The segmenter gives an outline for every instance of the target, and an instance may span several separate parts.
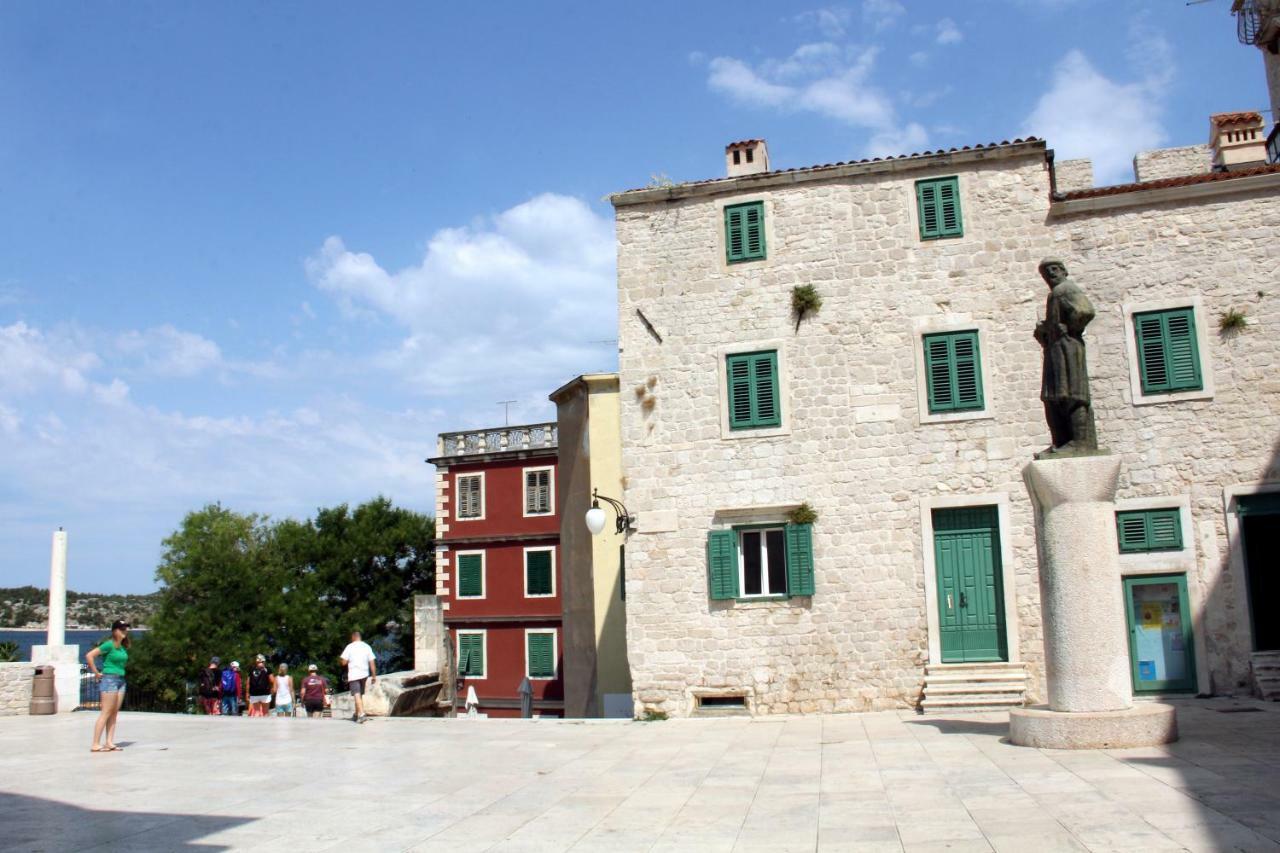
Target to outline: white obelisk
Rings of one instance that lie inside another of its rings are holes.
[[[65,645],[67,559],[67,535],[64,529],[60,528],[53,533],[47,628],[47,642],[49,646],[60,646]]]
[[[47,644],[32,646],[32,663],[38,665],[52,665],[55,670],[56,709],[58,713],[70,713],[78,707],[80,695],[80,666],[78,645],[67,645],[65,641],[67,576],[67,533],[61,527],[53,533],[52,545],[47,623]]]

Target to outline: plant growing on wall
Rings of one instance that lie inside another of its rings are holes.
[[[793,524],[813,524],[818,519],[818,513],[806,501],[790,511],[787,516],[788,521]]]
[[[0,662],[8,663],[9,662],[18,662],[19,658],[19,648],[17,643],[13,642],[0,642]]]
[[[1247,325],[1247,313],[1242,309],[1231,308],[1219,316],[1219,329],[1222,334],[1228,336],[1232,336],[1239,333],[1244,330]]]
[[[794,286],[792,293],[791,307],[796,319],[796,331],[798,331],[801,322],[806,315],[817,311],[821,308],[823,301],[821,296],[812,284]]]

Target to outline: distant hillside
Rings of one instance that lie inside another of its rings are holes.
[[[67,628],[108,628],[115,619],[125,618],[135,627],[146,627],[158,605],[158,593],[143,595],[120,595],[81,593],[67,590]],[[23,628],[45,628],[47,618],[48,590],[29,586],[14,588],[0,588],[0,627]]]

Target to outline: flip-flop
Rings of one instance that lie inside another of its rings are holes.
[[[123,751],[123,747],[117,746],[118,745],[113,745],[109,747],[104,751],[112,751],[110,752],[119,751]]]
[[[92,747],[90,751],[93,753],[100,753],[112,751],[110,749],[104,748],[100,748],[96,747]]]

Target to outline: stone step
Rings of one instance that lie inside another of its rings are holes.
[[[970,682],[938,685],[931,682],[927,683],[924,690],[925,696],[969,695],[981,694],[986,695],[993,695],[1014,694],[1020,696],[1025,692],[1025,684],[1021,682],[1001,683],[993,683],[989,682],[975,683]]]
[[[1000,662],[983,662],[956,664],[926,664],[925,669],[926,674],[954,672],[959,671],[1018,670],[1025,671],[1025,664],[1005,662]]]
[[[927,684],[974,683],[990,683],[995,684],[1008,683],[1025,684],[1027,677],[1024,671],[1011,672],[965,673],[931,674],[927,675],[925,680]]]
[[[921,704],[921,709],[924,714],[939,713],[957,713],[970,711],[977,712],[999,711],[1025,705],[1021,697],[1004,696],[968,695],[966,696],[951,696],[944,698],[926,698]]]

